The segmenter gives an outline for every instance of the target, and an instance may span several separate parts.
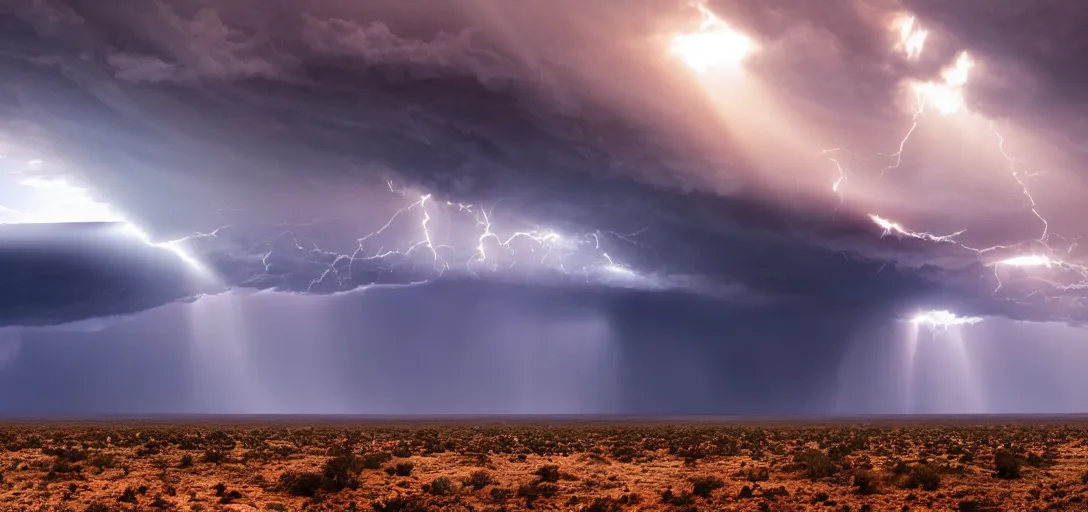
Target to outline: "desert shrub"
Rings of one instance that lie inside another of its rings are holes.
[[[711,476],[703,476],[701,477],[697,477],[692,480],[693,487],[692,494],[704,498],[709,499],[714,491],[723,488],[725,484],[721,479]]]
[[[392,455],[399,458],[406,458],[411,457],[412,453],[409,447],[403,444],[397,444],[392,451]]]
[[[372,502],[371,507],[374,512],[428,512],[429,510],[423,502],[418,497],[412,496],[399,496],[388,500]]]
[[[616,499],[606,497],[597,498],[588,505],[580,509],[583,512],[622,512],[624,503]]]
[[[809,450],[795,458],[795,462],[801,466],[804,470],[804,475],[812,480],[832,476],[835,472],[834,464],[826,454],[818,450]]]
[[[466,486],[470,486],[474,490],[478,490],[482,489],[493,482],[491,474],[485,470],[477,470],[472,472],[464,482]]]
[[[117,500],[118,502],[127,503],[137,503],[136,490],[128,486]]]
[[[179,463],[179,468],[188,468],[193,466],[194,462],[192,455],[188,454],[184,454]]]
[[[920,488],[925,491],[935,491],[940,487],[941,477],[936,468],[932,466],[924,464],[919,464],[912,468],[906,482],[906,487],[912,489]]]
[[[560,475],[560,470],[558,465],[544,465],[537,469],[535,473],[540,479],[543,482],[549,482],[553,483],[558,482]]]
[[[766,498],[773,500],[778,497],[786,497],[791,496],[789,492],[784,486],[780,486],[776,488],[768,488],[763,490],[762,495],[765,499]]]
[[[877,493],[879,488],[878,478],[871,471],[859,471],[854,474],[853,483],[859,494],[866,495]]]
[[[1024,463],[1024,459],[1017,455],[1007,451],[1002,450],[995,453],[994,460],[997,478],[1012,479],[1020,478],[1021,474],[1021,469]]]
[[[506,501],[512,497],[514,493],[513,489],[498,487],[490,489],[489,494],[491,500],[497,503],[502,503]]]
[[[206,463],[219,464],[229,461],[229,455],[222,451],[210,448],[205,450],[201,460]]]
[[[553,483],[540,481],[535,481],[530,483],[519,486],[516,493],[518,497],[525,499],[527,507],[531,508],[536,500],[541,497],[550,498],[556,495],[558,491],[557,485]]]
[[[149,507],[161,510],[165,510],[171,507],[171,503],[167,501],[160,495],[156,495]]]
[[[387,452],[374,452],[363,455],[362,460],[362,468],[375,470],[381,468],[383,464],[389,461],[393,457]]]
[[[101,470],[115,467],[115,457],[111,454],[99,454],[92,458],[90,462],[91,465]]]
[[[236,500],[241,498],[242,494],[236,490],[232,490],[227,492],[220,496],[219,503],[222,504],[231,504]]]
[[[442,496],[449,495],[453,489],[451,480],[446,477],[438,477],[430,483],[426,490],[428,493],[438,496]]]
[[[395,475],[405,477],[410,476],[412,471],[414,468],[414,464],[410,462],[402,462],[395,465],[394,470]]]
[[[323,478],[321,474],[314,472],[306,472],[286,471],[280,475],[278,487],[280,490],[294,496],[309,497],[315,496],[322,487]]]
[[[332,492],[338,492],[346,488],[353,488],[357,486],[357,481],[355,476],[360,470],[358,461],[352,453],[348,452],[327,460],[322,471],[322,488],[327,491]]]
[[[661,501],[664,504],[680,507],[685,507],[694,504],[694,495],[689,492],[685,492],[678,495],[673,492],[671,488],[668,488],[662,492]]]

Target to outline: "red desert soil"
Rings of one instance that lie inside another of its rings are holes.
[[[434,422],[303,423],[289,421],[237,424],[142,422],[27,425],[0,424],[0,511],[35,510],[104,511],[123,510],[329,510],[417,511],[432,510],[570,510],[903,511],[979,511],[1088,510],[1088,421],[1025,419],[997,422],[831,423],[820,424],[691,422]]]

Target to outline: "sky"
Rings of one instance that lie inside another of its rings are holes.
[[[602,3],[469,1],[456,3],[244,0],[228,4],[199,0],[11,0],[0,6],[0,307],[0,415],[70,415],[172,413],[457,414],[917,414],[1088,412],[1084,378],[1074,363],[1088,357],[1088,258],[1079,240],[1088,233],[1088,182],[1079,165],[1088,149],[1088,77],[1080,69],[1088,7],[1057,0],[762,2],[731,1]]]

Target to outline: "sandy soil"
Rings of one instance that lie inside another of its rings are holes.
[[[748,423],[448,422],[336,424],[264,423],[233,424],[142,422],[28,425],[0,424],[0,510],[70,510],[75,512],[121,510],[331,510],[417,511],[428,510],[680,510],[973,511],[1088,510],[1088,420],[989,423],[759,424]]]

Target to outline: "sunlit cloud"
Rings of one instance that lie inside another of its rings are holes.
[[[946,115],[958,112],[964,106],[964,88],[967,83],[970,71],[975,65],[974,61],[966,52],[962,52],[954,63],[941,72],[941,80],[911,83],[911,87],[915,94],[920,108],[931,107],[941,114]]]
[[[756,48],[751,38],[733,28],[710,11],[708,7],[702,3],[697,3],[697,7],[703,18],[697,31],[676,35],[672,38],[670,46],[671,53],[698,72],[704,73],[715,67],[736,66],[749,56]]]
[[[948,310],[931,310],[918,313],[910,319],[911,323],[917,325],[923,325],[936,328],[977,324],[984,320],[980,317],[968,317],[960,316]]]
[[[914,16],[903,14],[896,18],[893,24],[893,28],[897,30],[899,38],[896,48],[903,53],[906,58],[912,60],[917,59],[922,53],[929,32],[920,28]]]

